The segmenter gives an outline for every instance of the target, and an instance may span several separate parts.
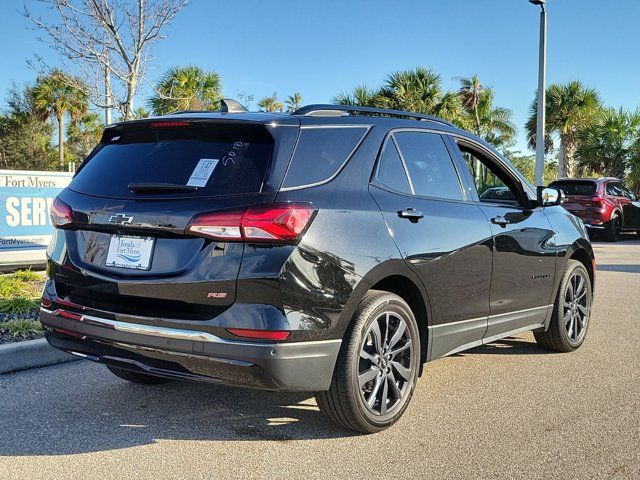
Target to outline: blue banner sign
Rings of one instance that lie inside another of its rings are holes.
[[[4,253],[20,251],[39,250],[44,251],[51,240],[53,229],[49,215],[49,211],[54,198],[59,192],[69,184],[73,174],[64,172],[24,171],[14,170],[0,170],[0,265]],[[15,259],[15,254],[10,256]]]

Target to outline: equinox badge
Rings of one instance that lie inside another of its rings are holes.
[[[127,224],[131,224],[133,220],[133,216],[128,216],[122,213],[120,213],[116,215],[112,215],[109,219],[109,222],[112,223],[124,225]]]

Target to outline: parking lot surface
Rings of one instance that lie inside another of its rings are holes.
[[[221,478],[577,478],[640,478],[640,241],[632,238],[616,244],[595,243],[599,268],[592,319],[586,342],[579,351],[565,355],[538,350],[531,334],[521,335],[428,364],[409,408],[399,423],[383,433],[368,436],[352,435],[326,422],[309,395],[268,393],[199,384],[174,382],[151,387],[128,384],[109,373],[104,367],[84,361],[0,376],[0,479],[52,479],[99,478],[108,479]]]

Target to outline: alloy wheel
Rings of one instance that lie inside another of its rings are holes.
[[[400,315],[394,312],[383,312],[369,326],[361,348],[358,369],[358,381],[361,397],[365,406],[373,415],[384,416],[393,412],[411,391],[414,375],[412,370],[413,340],[406,322]]]
[[[564,322],[568,340],[570,344],[577,345],[581,343],[586,332],[590,310],[590,300],[587,294],[586,280],[582,273],[573,273],[567,284],[564,300]]]

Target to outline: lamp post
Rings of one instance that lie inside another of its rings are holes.
[[[536,148],[536,160],[535,177],[536,185],[543,185],[544,166],[545,134],[546,85],[546,40],[547,36],[546,23],[546,0],[529,0],[530,3],[541,7],[540,18],[539,63],[538,88],[537,111]]]

